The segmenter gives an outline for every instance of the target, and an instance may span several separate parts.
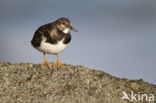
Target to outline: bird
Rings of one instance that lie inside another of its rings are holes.
[[[38,50],[43,53],[44,57],[44,62],[43,62],[40,64],[42,68],[43,65],[48,65],[46,66],[50,67],[50,64],[57,65],[57,69],[58,68],[63,65],[65,65],[59,61],[59,55],[69,44],[71,40],[71,37],[70,30],[72,30],[76,32],[79,32],[74,28],[72,27],[71,22],[68,18],[62,17],[56,20],[56,21],[45,24],[39,27],[35,32],[33,37],[31,41],[32,46]],[[57,62],[52,63],[48,62],[46,58],[46,54],[50,54],[58,56],[57,57]]]

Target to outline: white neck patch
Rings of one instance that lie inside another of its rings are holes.
[[[65,28],[63,32],[66,34],[69,32],[69,29],[66,28],[66,30]]]

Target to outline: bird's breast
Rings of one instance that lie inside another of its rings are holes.
[[[46,42],[46,38],[44,37],[42,37],[42,40],[39,47],[37,49],[41,51],[42,52],[44,52],[50,54],[57,54],[62,52],[62,51],[69,45],[64,43],[64,38],[62,38],[59,42],[58,40],[56,44],[51,44],[53,43]]]

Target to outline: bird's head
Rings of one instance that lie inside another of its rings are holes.
[[[76,32],[79,32],[71,26],[71,23],[69,19],[65,18],[58,18],[60,19],[56,20],[56,24],[57,28],[63,32],[64,33],[69,33],[70,30],[72,30]]]

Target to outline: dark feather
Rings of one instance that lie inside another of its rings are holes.
[[[37,29],[37,31],[35,33],[31,42],[34,47],[39,47],[42,40],[42,36],[43,36],[48,39],[45,41],[52,44],[58,44],[56,43],[64,38],[64,43],[66,44],[70,42],[71,38],[71,37],[70,33],[64,34],[66,33],[64,33],[58,29],[57,28],[55,24],[55,22],[53,23],[46,24]],[[52,34],[53,35],[50,34],[52,30],[56,29],[55,31],[57,31]]]

